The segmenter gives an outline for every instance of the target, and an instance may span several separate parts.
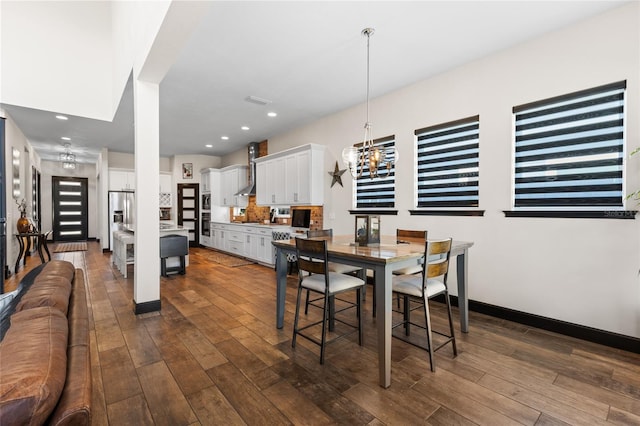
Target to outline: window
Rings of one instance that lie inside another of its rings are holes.
[[[417,147],[417,208],[446,208],[479,207],[479,116],[475,116],[421,129],[415,131]]]
[[[367,167],[361,177],[356,180],[356,209],[363,209],[395,208],[395,161],[393,161],[393,165],[387,175],[387,169],[385,168],[379,170],[380,177],[371,179]],[[391,136],[374,140],[374,146],[385,148],[395,147],[395,136]],[[394,158],[387,158],[387,160],[395,160]],[[360,170],[360,166],[358,164],[358,174]]]
[[[515,115],[515,151],[514,206],[529,208],[607,208],[623,206],[623,155],[624,119],[624,94],[627,82],[619,82],[512,108]]]

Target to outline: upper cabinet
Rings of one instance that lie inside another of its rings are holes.
[[[135,189],[135,172],[133,171],[125,170],[109,169],[109,190],[114,191],[131,191]]]
[[[286,192],[285,185],[285,158],[281,157],[266,161],[260,162],[256,161],[256,205],[285,205]]]
[[[160,176],[160,193],[171,193],[172,191],[172,178],[171,174],[161,173]]]
[[[204,193],[211,193],[210,176],[211,172],[209,172],[213,169],[202,169],[201,172],[201,192]]]
[[[248,204],[248,197],[236,195],[237,192],[248,185],[248,166],[238,165],[234,165],[220,169],[220,179],[221,183],[220,188],[220,195],[221,199],[220,205],[232,207],[246,207]]]
[[[309,144],[298,147],[256,159],[256,204],[261,205],[324,205],[324,146],[313,144]]]

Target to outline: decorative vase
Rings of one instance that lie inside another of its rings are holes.
[[[25,233],[29,232],[29,221],[27,217],[26,216],[26,212],[21,212],[21,215],[17,222],[17,229],[19,233]]]

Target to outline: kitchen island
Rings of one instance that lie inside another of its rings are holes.
[[[135,229],[128,227],[123,227],[123,230],[113,231],[113,239],[114,243],[111,261],[122,274],[127,279],[127,266],[130,264],[135,264],[134,247],[135,240],[134,233]],[[160,225],[160,237],[168,235],[180,235],[188,238],[188,229],[182,226],[162,223]],[[167,259],[167,266],[171,267],[179,264],[179,257],[172,257]],[[185,256],[185,266],[189,265],[189,255]]]

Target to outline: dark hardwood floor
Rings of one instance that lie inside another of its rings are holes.
[[[319,364],[319,348],[299,338],[296,350],[291,348],[292,323],[295,306],[295,277],[289,277],[284,330],[275,329],[275,271],[255,264],[229,268],[206,259],[207,249],[190,248],[190,265],[185,276],[175,275],[161,279],[162,311],[136,316],[133,312],[133,272],[126,280],[110,263],[110,255],[102,253],[98,243],[91,241],[87,252],[54,253],[54,257],[69,260],[86,272],[91,320],[91,352],[93,376],[93,423],[97,425],[192,425],[361,424],[504,425],[508,424],[553,425],[640,424],[640,355],[590,343],[471,312],[469,334],[457,333],[459,356],[453,360],[450,347],[436,353],[436,373],[430,371],[427,353],[394,338],[392,350],[392,386],[386,390],[378,386],[375,322],[371,315],[371,297],[367,299],[364,315],[365,346],[358,346],[355,334],[328,346],[324,367]],[[36,256],[29,259],[26,267],[6,282],[8,291],[39,260]],[[432,304],[435,327],[446,325],[445,310],[437,303]]]

